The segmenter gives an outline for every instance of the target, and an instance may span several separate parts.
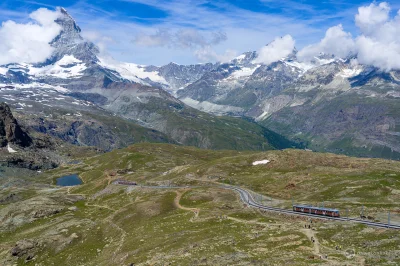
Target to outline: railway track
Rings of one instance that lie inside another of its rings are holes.
[[[400,225],[393,225],[384,223],[367,221],[365,220],[351,218],[337,217],[333,217],[310,214],[306,213],[296,212],[292,210],[284,209],[262,205],[256,202],[250,192],[242,188],[236,187],[223,186],[223,188],[233,190],[239,193],[241,200],[248,205],[252,207],[264,210],[292,215],[311,217],[321,219],[328,220],[332,220],[344,222],[352,222],[366,225],[376,227],[383,228],[400,229]]]
[[[395,225],[377,222],[373,222],[359,219],[339,217],[333,217],[297,212],[291,210],[273,207],[262,205],[256,202],[250,192],[245,189],[239,187],[222,185],[218,187],[231,190],[238,192],[242,201],[246,204],[254,208],[280,213],[284,213],[290,215],[310,217],[326,220],[331,220],[345,222],[352,222],[380,228],[400,229],[400,225]],[[166,189],[177,188],[198,188],[202,186],[146,186],[138,185],[138,186],[146,188]]]

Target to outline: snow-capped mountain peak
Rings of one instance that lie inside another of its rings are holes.
[[[76,22],[68,12],[64,8],[60,8],[60,16],[54,21],[61,26],[61,31],[58,36],[55,37],[50,44],[55,50],[51,58],[44,63],[47,64],[52,64],[67,55],[73,56],[77,59],[81,60],[88,63],[93,62],[97,62],[98,58],[99,50],[97,46],[91,42],[85,40],[81,35],[81,29]]]
[[[57,20],[55,22],[60,25],[62,29],[60,33],[51,43],[52,46],[56,48],[67,45],[78,43],[84,40],[80,34],[81,33],[81,29],[77,24],[76,22],[69,14],[64,8],[60,8],[60,14],[61,14]]]

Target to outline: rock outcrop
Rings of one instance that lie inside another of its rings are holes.
[[[23,147],[27,147],[32,144],[32,140],[30,136],[21,128],[17,121],[14,117],[8,105],[4,103],[0,103],[0,147],[4,147],[11,143]]]

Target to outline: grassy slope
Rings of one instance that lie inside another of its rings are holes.
[[[199,147],[206,149],[215,149],[219,150],[223,149],[240,150],[265,150],[298,147],[296,143],[290,141],[284,137],[257,124],[240,118],[215,116],[204,112],[199,111],[174,100],[173,101],[169,95],[164,98],[154,97],[149,97],[147,103],[128,102],[120,102],[116,113],[125,117],[133,119],[138,119],[146,123],[150,126],[162,132],[182,145]]]
[[[73,203],[65,203],[67,207],[73,205],[79,207],[76,212],[65,210],[50,218],[38,219],[4,235],[0,244],[0,254],[5,256],[17,240],[25,238],[31,239],[56,238],[59,242],[75,233],[79,237],[57,249],[54,245],[38,248],[36,262],[42,262],[47,265],[63,263],[74,264],[102,265],[134,263],[138,265],[169,263],[173,264],[224,265],[229,264],[252,265],[266,262],[278,264],[303,265],[326,262],[357,264],[364,260],[371,265],[386,263],[391,257],[379,252],[397,250],[400,238],[390,230],[376,230],[357,225],[314,222],[315,234],[321,244],[319,254],[329,254],[329,261],[309,258],[317,257],[312,244],[302,230],[306,222],[302,219],[262,213],[244,207],[233,192],[214,188],[201,188],[189,190],[179,190],[182,195],[180,204],[187,207],[200,209],[199,217],[195,218],[192,212],[179,209],[174,203],[177,189],[158,190],[144,189],[127,190],[123,187],[107,184],[114,179],[119,178],[138,181],[143,184],[162,184],[169,180],[174,184],[208,184],[217,182],[237,184],[273,198],[272,205],[289,206],[291,194],[297,202],[312,203],[325,200],[328,207],[351,208],[353,217],[364,203],[366,214],[381,218],[376,215],[389,209],[394,211],[399,209],[400,185],[400,162],[371,159],[360,159],[330,154],[322,154],[296,150],[257,152],[213,151],[163,144],[138,144],[130,147],[87,159],[82,164],[65,166],[47,173],[36,182],[51,182],[63,173],[79,173],[85,184],[68,190],[72,194],[85,195],[86,200]],[[67,189],[50,193],[49,197],[66,197]],[[271,159],[268,165],[252,166],[254,160]],[[36,199],[41,193],[26,195],[25,199]],[[345,258],[353,250],[360,253],[353,258]],[[335,250],[336,245],[343,246],[342,250]]]
[[[174,143],[176,142],[164,134],[155,130],[143,127],[133,122],[114,115],[109,112],[96,108],[80,111],[80,116],[71,115],[72,111],[66,108],[53,108],[40,105],[39,109],[30,112],[15,110],[13,112],[17,120],[29,129],[29,132],[34,138],[38,130],[67,142],[84,146],[95,146],[104,150],[110,150],[125,147],[134,143],[148,142],[161,143]],[[81,126],[74,126],[75,123],[82,124]]]
[[[176,142],[164,134],[155,130],[143,127],[134,123],[134,122],[121,118],[117,116],[104,115],[100,115],[90,114],[91,117],[99,121],[108,127],[115,135],[119,137],[121,143],[119,147],[125,147],[134,143],[148,142],[157,143],[174,143]]]

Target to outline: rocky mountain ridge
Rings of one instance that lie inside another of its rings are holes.
[[[205,148],[220,149],[240,149],[261,150],[296,146],[296,144],[253,122],[237,118],[223,118],[201,112],[188,106],[168,92],[168,81],[179,86],[192,82],[214,68],[219,64],[208,64],[182,67],[173,63],[161,68],[119,62],[101,55],[97,47],[81,37],[81,30],[74,20],[64,9],[60,9],[60,16],[55,22],[61,26],[61,33],[50,43],[55,50],[52,57],[42,64],[12,64],[0,67],[0,89],[0,97],[24,113],[41,117],[45,121],[42,126],[37,119],[32,120],[37,124],[27,121],[35,130],[58,137],[73,144],[82,145],[94,145],[106,150],[121,147],[120,137],[125,145],[139,141],[144,141],[142,137],[134,140],[125,136],[127,132],[120,131],[120,127],[125,127],[123,121],[136,124],[142,133],[146,129],[158,133],[145,135],[147,141],[160,140]],[[111,124],[105,113],[123,119],[112,128],[108,128]],[[59,132],[60,128],[71,129],[66,133]],[[88,136],[104,136],[97,140]],[[58,118],[50,116],[52,112],[56,112]],[[43,126],[55,123],[58,127]],[[117,140],[112,136],[117,130]],[[167,78],[172,73],[175,78]],[[90,126],[94,119],[96,125]],[[164,72],[165,78],[159,75]],[[83,118],[91,120],[86,122]],[[60,108],[65,111],[60,113]]]
[[[190,106],[203,111],[219,115],[246,116],[271,129],[293,140],[304,142],[313,150],[333,152],[359,156],[400,159],[400,111],[398,101],[400,94],[400,71],[396,70],[385,72],[373,67],[359,64],[351,57],[343,59],[322,54],[309,64],[298,61],[295,50],[291,56],[270,64],[255,64],[253,59],[256,53],[246,53],[227,63],[219,65],[196,81],[177,91],[178,98]],[[251,60],[244,60],[250,56]]]
[[[0,103],[0,171],[4,166],[11,167],[16,167],[27,168],[32,170],[36,170],[44,168],[53,168],[57,166],[59,162],[60,156],[51,156],[51,159],[49,155],[53,153],[54,143],[53,141],[42,136],[34,139],[30,136],[26,130],[22,128],[14,116],[9,106],[4,103]]]
[[[240,136],[230,144],[220,145],[222,139],[232,137],[225,132],[236,132],[240,135],[247,133],[240,130],[244,127],[257,127],[256,122],[263,127],[268,127],[294,141],[307,144],[312,150],[336,152],[360,156],[400,159],[400,111],[397,102],[400,95],[400,71],[383,72],[376,68],[358,64],[354,57],[342,58],[322,54],[309,63],[299,62],[295,48],[289,56],[265,65],[257,60],[258,52],[247,52],[226,63],[211,63],[184,66],[173,63],[159,67],[119,62],[100,54],[96,46],[80,37],[81,29],[65,10],[61,9],[62,15],[57,21],[63,29],[52,43],[56,51],[46,63],[36,65],[22,64],[12,64],[0,67],[0,80],[4,85],[31,89],[38,88],[58,91],[61,96],[74,95],[78,98],[75,105],[90,103],[140,125],[163,133],[178,143],[206,148],[230,148],[239,146],[245,149],[254,149],[256,146],[243,143],[244,137]],[[247,117],[247,122],[230,123],[220,119],[220,115]],[[258,127],[256,136],[247,136],[263,142],[263,129]],[[215,123],[223,127],[217,130]]]
[[[359,156],[400,159],[400,111],[398,101],[400,94],[400,71],[396,70],[386,72],[371,66],[358,64],[353,55],[347,58],[337,58],[332,55],[321,54],[308,64],[297,60],[297,53],[295,49],[290,56],[269,64],[255,63],[257,52],[248,52],[226,63],[217,65],[214,69],[206,73],[199,79],[176,91],[177,97],[185,103],[199,110],[219,115],[245,116],[293,140],[306,143],[312,150],[333,152]]]
[[[17,121],[14,117],[8,105],[4,103],[0,103],[0,148],[5,147],[10,145],[10,143],[23,147],[27,147],[32,145],[32,140],[30,136],[21,128]]]

